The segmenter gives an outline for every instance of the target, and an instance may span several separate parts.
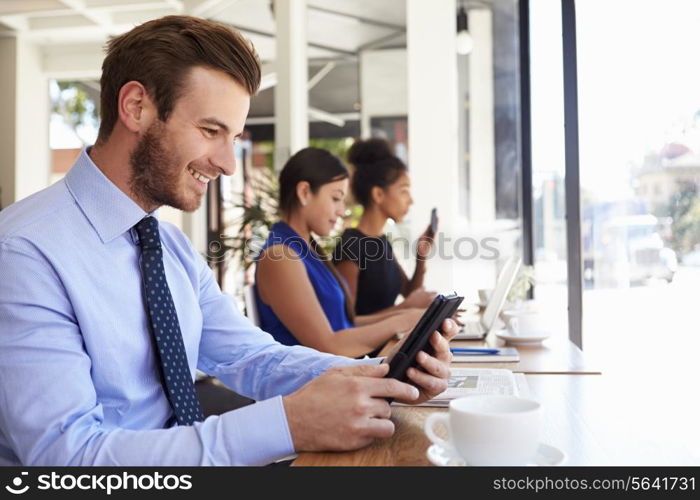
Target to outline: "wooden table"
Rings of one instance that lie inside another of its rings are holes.
[[[392,410],[396,430],[393,438],[376,441],[368,447],[351,452],[331,453],[301,453],[294,463],[295,466],[356,466],[379,465],[408,466],[432,466],[425,455],[430,443],[423,430],[424,421],[431,412],[448,410],[441,408],[394,406]],[[530,375],[526,377],[531,389],[531,396],[544,404],[544,430],[543,442],[554,445],[565,451],[568,457],[567,464],[602,463],[610,462],[604,452],[579,416],[579,407],[563,404],[550,393],[542,390],[542,381],[537,379],[550,379],[563,378],[570,379],[568,384],[573,384],[576,376],[544,376]],[[600,377],[584,377],[596,379]],[[543,402],[542,395],[547,400]]]
[[[531,346],[515,346],[520,355],[520,361],[515,363],[462,363],[454,362],[452,366],[461,367],[486,368],[506,368],[516,373],[533,374],[590,374],[599,375],[603,372],[592,362],[584,357],[582,351],[567,338],[554,336],[545,340],[542,344]],[[498,338],[492,333],[484,341],[466,340],[452,340],[450,344],[454,347],[470,348],[485,347],[505,347],[505,342]],[[392,349],[397,341],[389,341],[379,354],[384,356]]]
[[[700,411],[691,399],[681,400],[677,397],[665,399],[643,398],[636,390],[626,390],[624,380],[609,380],[607,376],[598,377],[569,375],[526,375],[532,398],[542,402],[544,413],[543,442],[557,447],[565,452],[568,458],[563,465],[667,465],[700,464],[700,435],[696,424],[700,419]],[[430,412],[448,410],[422,407],[397,407],[392,408],[396,431],[392,438],[377,441],[363,449],[351,452],[333,453],[301,453],[293,465],[299,466],[414,466],[431,465],[425,456],[429,443],[423,431],[423,422]]]
[[[567,338],[561,337],[549,337],[541,345],[529,346],[515,346],[520,355],[520,361],[516,363],[454,363],[454,366],[481,368],[505,368],[517,373],[534,374],[602,374],[600,368],[596,367],[594,362],[584,358],[583,352]],[[485,341],[452,340],[451,347],[502,347],[506,344],[491,333]]]

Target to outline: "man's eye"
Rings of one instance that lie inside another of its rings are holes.
[[[213,137],[217,135],[219,130],[210,128],[203,127],[202,129],[207,136]]]

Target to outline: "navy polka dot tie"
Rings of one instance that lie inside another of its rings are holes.
[[[204,418],[200,404],[195,392],[175,307],[167,282],[164,269],[162,250],[157,219],[149,215],[134,226],[139,238],[141,253],[140,263],[145,295],[146,306],[152,333],[154,337],[165,390],[179,425],[189,425]]]

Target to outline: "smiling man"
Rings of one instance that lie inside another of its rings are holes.
[[[307,348],[281,346],[241,315],[218,287],[207,264],[177,227],[158,221],[156,209],[164,204],[190,212],[201,204],[210,180],[235,171],[234,141],[242,133],[251,98],[260,83],[260,66],[254,50],[240,34],[220,24],[185,16],[171,16],[143,24],[109,42],[101,83],[101,125],[96,145],[83,151],[63,180],[0,213],[0,465],[262,465],[301,450],[351,450],[394,432],[386,397],[410,403],[430,398],[445,389],[450,355],[446,339],[435,332],[432,340],[436,356],[421,355],[421,369],[411,372],[412,385],[382,378],[388,366],[323,354]],[[193,376],[197,368],[218,378],[236,392],[260,400],[256,404],[205,419],[194,391]],[[443,325],[448,337],[455,334],[455,325]]]

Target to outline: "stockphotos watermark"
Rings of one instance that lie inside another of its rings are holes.
[[[159,490],[163,491],[186,490],[192,489],[192,476],[188,474],[162,474],[158,472],[135,474],[126,472],[105,474],[73,474],[69,473],[61,474],[54,472],[36,475],[36,482],[31,484],[28,472],[22,471],[19,475],[13,478],[9,484],[5,486],[5,490],[14,495],[19,496],[31,491],[73,491],[77,490],[99,492],[103,492],[109,495],[118,491],[148,491]]]
[[[331,247],[341,246],[335,249],[335,254],[342,254],[343,258],[357,262],[361,269],[366,269],[368,263],[399,258],[407,260],[416,256],[423,260],[437,259],[446,261],[455,260],[465,261],[478,259],[488,261],[495,261],[500,258],[499,239],[495,237],[474,238],[470,237],[453,238],[442,233],[438,233],[431,244],[423,239],[410,240],[402,237],[392,238],[391,250],[376,237],[353,236],[342,239],[338,237],[332,238]],[[222,242],[233,238],[221,234],[221,241],[210,241],[206,258],[211,263],[221,263],[231,258],[231,253]],[[303,260],[311,250],[300,238],[279,237],[273,236],[267,246],[282,244],[288,246]],[[261,251],[267,240],[252,238],[245,243],[247,255],[256,255]],[[282,258],[282,256],[267,255],[270,259]]]

